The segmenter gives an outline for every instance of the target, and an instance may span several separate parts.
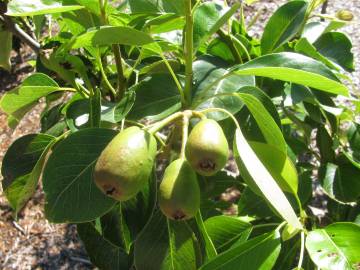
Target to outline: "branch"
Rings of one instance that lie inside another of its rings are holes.
[[[0,22],[4,23],[5,26],[7,30],[8,30],[18,37],[21,41],[28,45],[34,52],[38,54],[40,52],[41,46],[41,45],[23,30],[15,23],[13,21],[11,18],[5,15],[1,15],[0,18]]]
[[[193,66],[192,68],[193,62],[193,22],[192,5],[192,1],[190,0],[186,0],[185,3],[186,9],[186,13],[185,18],[186,16],[185,37],[184,49],[185,61],[185,85],[184,94],[186,103],[185,106],[189,106],[191,103],[192,94],[193,72]]]
[[[118,76],[117,95],[117,97],[120,101],[124,96],[126,88],[126,84],[127,80],[124,74],[124,71],[122,62],[122,58],[120,48],[121,47],[117,44],[115,44],[111,46],[114,54],[115,60]]]

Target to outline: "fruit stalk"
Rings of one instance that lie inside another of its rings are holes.
[[[182,142],[181,147],[180,158],[185,158],[185,151],[188,138],[189,124],[189,119],[191,118],[192,114],[192,112],[191,111],[187,111],[183,114],[182,125]]]

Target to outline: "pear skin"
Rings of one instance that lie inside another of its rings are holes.
[[[106,147],[101,154],[96,164],[94,172],[94,180],[97,186],[102,192],[118,201],[125,201],[130,199],[136,195],[144,186],[149,178],[152,172],[157,151],[157,144],[156,140],[152,135],[138,127],[130,127],[119,133]]]
[[[160,208],[164,215],[173,220],[186,220],[195,216],[200,207],[200,190],[196,174],[188,162],[184,159],[178,159],[174,161],[166,168],[163,179],[160,185],[159,192],[159,202]]]
[[[205,119],[196,124],[189,136],[186,147],[186,158],[197,173],[203,176],[212,176],[222,169],[226,165],[229,155],[229,146],[227,140],[223,131],[219,124],[215,120],[209,119]]]

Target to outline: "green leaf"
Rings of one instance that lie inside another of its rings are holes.
[[[32,75],[25,79],[21,86],[10,91],[5,94],[0,101],[0,108],[6,113],[11,116],[16,125],[22,118],[35,104],[39,99],[57,91],[63,91],[63,89],[59,87],[57,83],[45,74],[37,73]]]
[[[61,1],[53,0],[30,0],[32,1],[24,0],[11,0],[8,5],[8,10],[6,15],[11,16],[31,16],[58,13],[64,12],[81,9],[84,7],[79,5],[74,5],[66,6],[62,5]]]
[[[186,222],[179,222],[167,220],[159,210],[154,215],[136,241],[134,249],[134,254],[135,266],[137,270],[191,270],[197,269],[197,258],[198,246],[192,231]]]
[[[3,68],[9,72],[11,71],[11,57],[12,45],[13,35],[10,31],[2,30],[0,25],[0,38],[1,42],[0,47],[0,68]]]
[[[319,172],[319,176],[322,186],[328,195],[332,198],[341,202],[355,202],[359,199],[360,195],[360,183],[359,179],[360,169],[349,162],[344,164],[338,164],[328,163],[320,168]]]
[[[207,51],[206,52],[210,55],[218,57],[229,63],[234,63],[235,61],[235,59],[228,45],[219,38],[216,38],[212,40],[207,47]]]
[[[227,7],[222,4],[218,3],[204,3],[198,6],[195,11],[193,17],[194,15],[194,49],[195,51],[214,34],[232,17],[240,6],[240,3],[234,4],[231,8]]]
[[[134,92],[128,92],[124,98],[120,102],[116,103],[110,102],[103,100],[101,106],[101,125],[106,127],[105,122],[114,124],[118,123],[124,119],[127,115],[131,109],[135,101],[135,96]],[[70,103],[66,111],[66,120],[67,124],[72,131],[77,131],[78,129],[82,129],[91,127],[89,122],[90,110],[91,108],[89,99],[80,99]]]
[[[252,76],[236,76],[238,75],[229,76],[220,81],[220,79],[228,74],[228,70],[226,68],[226,63],[215,57],[203,57],[203,58],[195,62],[193,67],[194,73],[194,96],[191,105],[193,109],[200,110],[210,108],[224,108],[232,113],[236,113],[242,108],[243,104],[237,97],[226,95],[227,94],[231,94],[246,86],[255,86],[255,78]],[[228,117],[226,114],[219,112],[209,113],[210,117],[219,121]]]
[[[307,38],[301,38],[296,44],[295,46],[295,50],[296,52],[301,53],[310,57],[317,60],[322,62],[330,68],[337,70],[339,69],[328,59],[319,53],[314,45],[309,42]]]
[[[129,230],[130,241],[135,241],[144,228],[147,224],[152,216],[156,205],[157,197],[157,180],[155,171],[152,176],[142,190],[138,193],[136,197],[121,204],[122,211],[125,222]]]
[[[122,26],[105,26],[100,28],[91,30],[84,34],[77,37],[71,47],[74,49],[85,47],[108,46],[108,45],[117,44],[127,45],[140,46],[154,42],[150,35],[149,35],[144,32],[137,30],[133,28]]]
[[[354,123],[350,123],[350,126],[347,132],[347,136],[350,147],[352,149],[354,158],[360,160],[360,124],[353,122]]]
[[[354,270],[359,268],[360,262],[360,226],[353,223],[334,223],[323,229],[318,229],[309,233],[306,239],[306,247],[314,263],[320,268],[326,270]]]
[[[130,7],[132,13],[143,13],[147,14],[160,13],[175,13],[179,15],[184,15],[185,10],[184,7],[184,2],[186,1],[180,0],[181,1],[167,0],[128,0]]]
[[[41,131],[42,133],[46,133],[47,131],[58,123],[62,120],[62,115],[61,111],[63,107],[63,103],[62,105],[61,103],[56,105],[51,108],[46,109],[42,114],[41,117]]]
[[[82,241],[89,256],[92,263],[101,269],[107,270],[120,269],[128,269],[129,265],[129,259],[127,254],[122,248],[115,245],[105,239],[93,225],[92,223],[77,224],[77,230]]]
[[[244,137],[239,129],[237,129],[235,136],[233,151],[239,168],[243,163],[246,170],[245,174],[249,174],[249,175],[262,193],[262,194],[278,213],[278,214],[292,226],[295,228],[301,229],[302,227],[296,215],[289,202],[280,188],[269,172],[256,155],[249,144]],[[242,175],[242,172],[239,173]]]
[[[267,143],[276,148],[280,150],[281,152],[286,153],[286,143],[281,130],[275,121],[259,100],[254,96],[250,94],[246,93],[237,93],[236,95],[240,100],[244,102],[247,107],[256,121]]]
[[[247,238],[252,228],[251,224],[243,221],[235,217],[225,216],[217,216],[209,218],[205,221],[205,225],[206,229],[216,248],[218,252],[222,252],[226,250],[240,238],[244,236]]]
[[[137,97],[134,105],[128,117],[135,120],[145,118],[150,121],[155,121],[163,118],[177,111],[181,108],[180,95],[177,87],[172,77],[168,74],[154,74],[150,77],[148,77],[133,86],[128,90],[134,91]]]
[[[197,226],[197,228],[199,232],[199,236],[198,236],[202,241],[205,251],[205,256],[206,254],[205,261],[208,260],[209,260],[217,256],[217,252],[213,242],[208,233],[204,223],[203,220],[202,215],[200,210],[196,213],[195,219]]]
[[[101,217],[95,221],[97,225],[101,226],[102,236],[107,240],[116,246],[123,248],[126,252],[129,250],[128,247],[129,246],[127,241],[128,239],[128,229],[124,223],[124,218],[122,212],[121,202],[118,202],[111,210]]]
[[[267,77],[274,79],[286,81],[304,85],[333,94],[348,96],[349,94],[347,87],[339,82],[337,78],[325,65],[310,58],[299,54],[286,52],[284,53],[278,53],[262,56],[245,64],[236,66],[232,68],[232,71],[240,75],[251,75]]]
[[[293,268],[293,267],[297,261],[297,258],[300,247],[300,239],[294,237],[288,241],[286,241],[282,242],[282,248],[276,263],[274,267],[274,269],[279,270],[290,270],[288,269],[297,270],[301,270],[303,269]],[[304,268],[307,270],[314,270],[311,268]],[[305,265],[303,262],[303,267],[305,267]]]
[[[313,44],[319,52],[322,55],[341,66],[348,71],[354,71],[354,56],[352,52],[351,53],[352,48],[352,44],[350,39],[344,34],[339,32],[329,32],[324,34]]]
[[[155,62],[143,67],[139,71],[139,75],[143,75],[147,74],[148,75],[160,73],[168,73],[169,71],[168,67],[167,67],[166,62],[169,64],[174,71],[175,72],[180,71],[181,67],[180,63],[178,61],[174,60],[165,60],[167,61],[161,60],[156,62]]]
[[[272,16],[266,26],[261,40],[261,47],[263,55],[273,52],[292,38],[296,35],[301,28],[303,24],[305,17],[308,5],[307,1],[290,1],[284,5],[279,8]]]
[[[262,235],[245,242],[237,246],[226,251],[204,265],[199,270],[232,270],[240,268],[250,270],[271,270],[280,252],[281,246],[279,234],[277,231],[271,233]]]
[[[155,19],[150,19],[145,23],[144,27],[148,27],[150,32],[150,33],[154,34],[167,33],[172,31],[184,29],[185,21],[184,17],[179,17],[178,15],[169,13],[167,14],[163,14],[154,18]]]
[[[265,200],[254,192],[252,190],[250,187],[246,187],[244,191],[242,193],[240,199],[238,203],[238,214],[241,216],[253,216],[257,218],[263,218],[273,216],[273,212],[272,211]]]
[[[226,171],[221,171],[219,172],[213,176],[207,177],[203,177],[199,176],[197,177],[201,179],[199,182],[201,189],[201,194],[202,198],[206,199],[209,198],[217,197],[219,196],[226,191],[226,189],[239,186],[239,179],[230,175],[228,175]]]
[[[47,154],[51,147],[55,144],[56,140],[53,136],[42,134],[30,134],[32,135],[27,135],[15,141],[10,147],[6,153],[2,165],[1,172],[4,178],[2,182],[3,189],[6,196],[15,212],[15,216],[17,214],[36,191],[37,186]]]
[[[335,158],[335,152],[333,149],[333,140],[327,130],[324,126],[319,126],[317,131],[316,138],[316,142],[319,149],[321,160],[321,162],[325,164],[329,162],[329,163],[334,162]]]
[[[276,148],[270,145],[262,143],[256,142],[248,142],[260,160],[264,165],[270,173],[282,190],[296,195],[298,190],[298,178],[297,171],[295,166],[289,157],[285,153],[280,151]]]
[[[47,217],[51,222],[60,223],[71,222],[78,223],[91,221],[104,214],[114,206],[115,201],[104,195],[96,186],[93,180],[93,170],[97,159],[101,152],[112,139],[116,135],[116,131],[105,129],[84,129],[71,135],[64,140],[55,148],[46,165],[43,176],[43,183],[46,199],[45,212]]]
[[[135,92],[128,91],[125,95],[125,96],[120,102],[116,103],[102,101],[102,108],[101,106],[102,113],[101,120],[104,121],[111,123],[118,123],[124,119],[128,114],[132,108],[135,102],[135,98],[136,98]]]

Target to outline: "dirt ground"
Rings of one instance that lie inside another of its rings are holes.
[[[11,210],[0,189],[0,269],[9,270],[15,269],[19,270],[36,269],[94,269],[77,235],[75,225],[68,225],[50,224],[43,216],[44,196],[40,186],[36,194],[23,210],[17,222],[12,218]],[[33,111],[26,116],[16,130],[12,130],[7,126],[5,114],[0,111],[0,166],[6,150],[13,141],[23,135],[38,132],[40,115],[43,105],[39,104]],[[0,71],[0,98],[7,91],[19,84],[33,69],[26,62],[34,57],[26,47],[21,49],[22,59],[14,53],[13,61],[13,70],[11,74]],[[268,1],[262,0],[253,7],[248,9],[246,15],[249,21],[254,13],[264,7],[258,22],[252,29],[253,34],[261,33],[264,23],[275,8],[285,1],[279,0]],[[333,14],[338,10],[344,8],[352,10],[357,17],[360,13],[360,0],[346,1],[330,0],[329,13]],[[359,16],[355,22],[344,29],[353,41],[356,63],[358,68],[360,47]],[[352,76],[358,90],[360,74],[358,69]]]

